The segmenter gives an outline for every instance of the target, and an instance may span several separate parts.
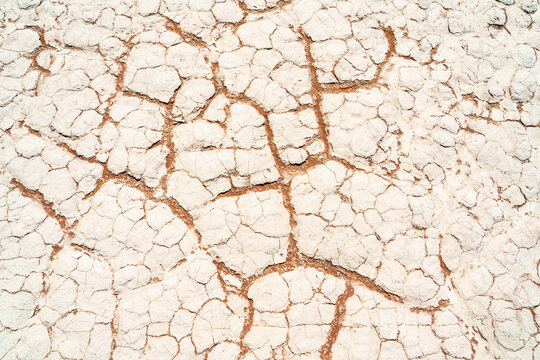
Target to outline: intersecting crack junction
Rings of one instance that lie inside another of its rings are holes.
[[[535,0],[0,0],[0,360],[464,360],[540,360],[540,11]]]

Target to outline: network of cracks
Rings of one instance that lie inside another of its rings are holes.
[[[0,5],[0,359],[115,359],[233,359],[252,360],[275,359],[432,359],[540,359],[540,249],[539,192],[540,170],[540,103],[539,80],[540,20],[537,0],[435,1],[376,0],[101,0],[95,1],[11,0]]]

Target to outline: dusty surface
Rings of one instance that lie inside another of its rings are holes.
[[[540,206],[539,202],[540,160],[540,13],[537,0],[93,0],[2,0],[0,10],[0,359],[183,360],[334,359],[338,360],[477,359],[540,360]]]

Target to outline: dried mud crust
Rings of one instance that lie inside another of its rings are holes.
[[[128,0],[79,2],[63,0],[8,0],[0,3],[0,359],[91,359],[250,360],[283,359],[406,359],[540,359],[540,205],[539,201],[540,163],[540,13],[537,0],[434,1],[212,0]]]

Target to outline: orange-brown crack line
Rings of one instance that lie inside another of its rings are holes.
[[[354,288],[349,280],[346,284],[346,289],[344,293],[338,297],[335,307],[334,317],[330,325],[330,329],[328,333],[327,340],[321,349],[321,360],[328,360],[332,359],[332,348],[341,329],[346,312],[346,303],[348,299],[354,295]]]

